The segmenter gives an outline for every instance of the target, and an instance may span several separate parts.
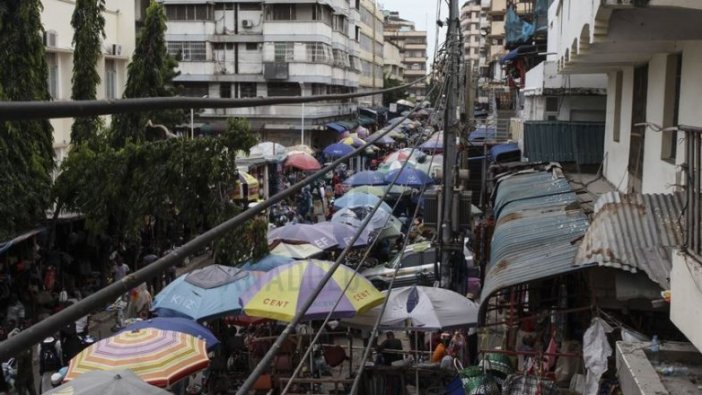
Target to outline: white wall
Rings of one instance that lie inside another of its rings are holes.
[[[605,178],[621,191],[625,192],[628,185],[628,174],[627,170],[628,162],[630,130],[632,110],[633,80],[633,67],[627,67],[623,70],[622,79],[622,94],[620,124],[620,142],[613,141],[614,122],[615,116],[614,112],[615,106],[615,73],[608,73],[608,88],[607,105],[605,143],[605,158],[603,167]]]

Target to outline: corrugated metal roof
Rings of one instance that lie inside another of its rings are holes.
[[[595,212],[592,223],[579,248],[575,261],[577,265],[586,265],[594,262],[602,266],[617,268],[635,273],[639,270],[645,271],[648,277],[665,289],[670,288],[669,275],[672,267],[671,258],[672,248],[683,244],[683,236],[681,226],[681,214],[684,206],[682,197],[678,194],[622,194],[615,191],[600,196],[595,205]]]
[[[577,205],[575,196],[568,183],[557,170],[549,171],[510,175],[499,182],[495,202],[495,210],[498,214],[491,244],[491,259],[486,269],[485,281],[481,295],[481,304],[488,300],[493,293],[503,288],[539,279],[551,277],[581,269],[573,263],[577,248],[576,242],[584,235],[588,227],[587,217]]]
[[[603,158],[604,137],[605,123],[562,121],[526,121],[524,125],[524,156],[533,161],[576,162],[580,164],[596,164],[601,162]]]

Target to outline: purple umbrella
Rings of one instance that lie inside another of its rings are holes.
[[[356,233],[357,229],[346,224],[331,222],[321,222],[314,225],[316,227],[331,231],[335,236],[339,244],[339,248],[345,248],[351,241]],[[354,247],[367,245],[371,236],[369,229],[364,229],[353,245]]]
[[[357,173],[356,173],[351,176],[342,182],[344,184],[352,186],[371,185],[383,185],[387,184],[384,179],[382,174],[378,172],[374,171],[362,171]]]
[[[323,222],[316,224],[289,224],[279,228],[273,229],[268,235],[268,242],[271,243],[278,240],[290,242],[309,243],[323,250],[336,247],[345,248],[353,237],[355,233],[355,228],[343,224]],[[354,245],[363,245],[367,244],[368,236],[362,234]]]

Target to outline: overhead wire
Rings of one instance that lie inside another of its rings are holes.
[[[343,298],[345,293],[351,285],[361,266],[367,258],[372,249],[379,240],[380,233],[378,233],[366,250],[363,256],[356,265],[353,272],[344,287],[331,310],[327,314],[323,322],[320,326],[322,328],[327,324],[333,315],[335,310]],[[320,329],[311,341],[304,354],[300,357],[300,361],[293,372],[281,394],[285,395],[306,362],[307,358],[312,351],[315,345],[322,333]],[[392,182],[395,183],[402,172],[409,164],[409,160],[422,142],[419,138],[412,148],[409,154],[408,160],[404,162]],[[373,216],[390,192],[390,186],[384,193],[382,198],[376,204],[373,210],[373,214],[368,214],[368,218]],[[400,204],[399,198],[393,207],[393,211]],[[429,170],[435,158],[433,154],[429,164]],[[388,216],[385,220],[385,227],[392,217]],[[418,197],[421,199],[425,188]],[[435,147],[432,154],[437,152]],[[413,216],[411,224],[415,220]],[[418,110],[416,108],[413,112]]]

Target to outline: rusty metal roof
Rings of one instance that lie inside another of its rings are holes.
[[[669,275],[672,267],[671,254],[673,248],[682,245],[683,239],[681,214],[684,206],[682,195],[676,194],[624,194],[616,192],[602,194],[595,204],[592,223],[579,248],[575,263],[580,266],[596,263],[602,266],[617,268],[635,273],[640,270],[646,273],[650,279],[665,289],[670,288]]]
[[[496,224],[491,244],[491,258],[486,270],[485,281],[481,295],[481,304],[488,300],[493,293],[503,288],[531,281],[555,276],[583,268],[573,264],[578,241],[585,233],[588,227],[588,218],[578,206],[575,195],[560,172],[551,170],[524,174],[515,174],[501,180],[495,195]]]

